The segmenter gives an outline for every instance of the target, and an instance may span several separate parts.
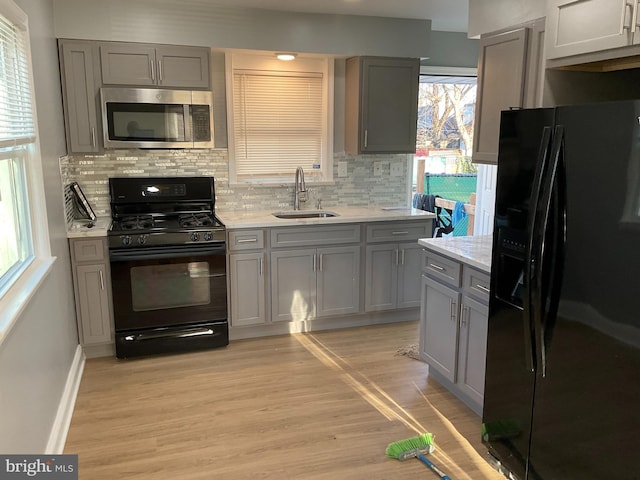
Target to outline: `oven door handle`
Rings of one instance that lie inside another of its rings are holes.
[[[155,247],[137,248],[117,250],[110,250],[109,255],[111,262],[126,261],[131,261],[174,258],[203,256],[220,255],[225,255],[226,249],[225,244],[217,244],[215,245],[192,245],[172,247]]]

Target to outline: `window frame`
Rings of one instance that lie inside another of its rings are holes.
[[[266,176],[242,177],[238,175],[236,165],[234,94],[234,70],[249,70],[264,71],[272,73],[282,71],[284,76],[292,73],[321,73],[323,82],[322,89],[322,109],[323,121],[321,166],[319,170],[304,171],[307,183],[319,185],[333,183],[333,141],[334,119],[334,62],[332,57],[321,55],[298,55],[294,61],[284,61],[276,59],[274,54],[267,54],[263,52],[243,51],[239,52],[227,52],[225,56],[226,96],[227,107],[229,184],[240,186],[256,185],[273,186],[293,183],[295,171],[287,172],[282,171],[282,176]]]
[[[28,204],[25,208],[25,220],[31,233],[32,255],[16,268],[12,277],[0,290],[0,344],[4,341],[51,270],[56,258],[51,256],[50,242],[43,174],[38,129],[30,35],[27,15],[11,0],[0,0],[0,14],[13,23],[23,32],[25,52],[27,58],[29,83],[35,136],[33,142],[24,144],[23,173],[25,194]]]

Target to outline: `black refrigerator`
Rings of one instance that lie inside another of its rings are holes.
[[[492,262],[482,436],[490,455],[512,479],[640,479],[640,100],[539,109],[504,111],[501,120]]]

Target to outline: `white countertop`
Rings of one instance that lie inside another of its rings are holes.
[[[490,274],[491,266],[491,258],[493,237],[489,235],[482,236],[449,237],[435,238],[427,238],[419,239],[418,243],[424,247],[433,251],[469,265]]]
[[[92,227],[88,227],[89,221],[88,219],[78,220],[74,220],[72,224],[67,229],[67,238],[97,237],[106,237],[111,224],[111,217],[97,217],[96,224]]]
[[[340,206],[323,209],[324,211],[338,214],[339,216],[324,218],[285,219],[277,218],[272,215],[276,210],[249,211],[227,211],[216,209],[216,215],[225,225],[227,229],[250,228],[262,228],[271,227],[328,224],[381,221],[406,220],[426,220],[435,218],[435,214],[421,210],[410,208],[372,206],[354,207],[344,207]],[[306,210],[300,210],[302,214]]]

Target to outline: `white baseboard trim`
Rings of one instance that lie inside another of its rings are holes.
[[[62,454],[71,420],[80,383],[86,359],[82,347],[78,345],[68,374],[65,386],[47,444],[45,454]]]

